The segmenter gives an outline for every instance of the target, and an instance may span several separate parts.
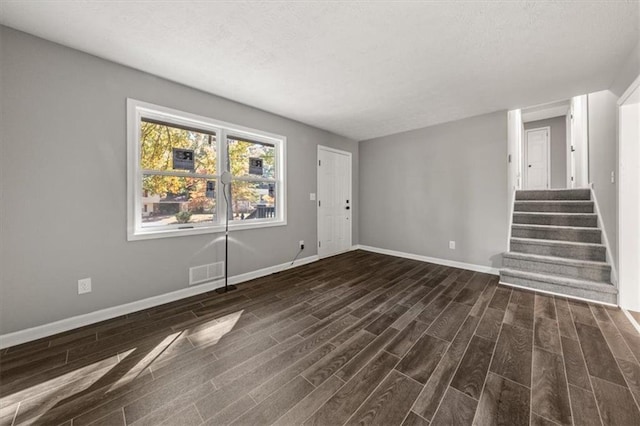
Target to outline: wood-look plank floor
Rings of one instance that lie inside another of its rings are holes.
[[[488,425],[570,424],[640,425],[640,336],[621,310],[500,286],[495,276],[383,255],[355,251],[239,285],[238,290],[227,294],[208,293],[0,351],[0,425],[44,424],[59,425],[226,425],[332,425],[355,424],[405,425],[469,424]]]

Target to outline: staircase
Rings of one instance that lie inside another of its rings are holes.
[[[510,244],[510,251],[503,255],[503,268],[500,273],[500,281],[504,283],[586,299],[615,304],[617,303],[617,289],[611,282],[611,267],[606,260],[606,248],[602,243],[602,232],[598,225],[598,218],[595,212],[590,189],[572,189],[568,190],[539,190],[517,191],[514,203],[513,221]]]

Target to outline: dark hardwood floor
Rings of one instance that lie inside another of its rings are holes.
[[[377,424],[382,425],[473,424],[530,425],[640,425],[640,337],[621,310],[500,286],[496,276],[359,251],[355,251],[239,285],[237,291],[222,295],[212,292],[7,349],[0,352],[0,424],[95,425],[200,425],[295,425]]]

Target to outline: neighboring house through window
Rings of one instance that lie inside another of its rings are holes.
[[[231,228],[243,229],[286,224],[285,153],[286,141],[284,137],[146,103],[128,99],[128,239],[133,240],[223,231],[225,215],[229,218]],[[229,170],[234,178],[227,189],[229,204],[226,208],[220,178],[223,170]]]

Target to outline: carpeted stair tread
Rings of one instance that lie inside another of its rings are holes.
[[[590,281],[603,282],[611,282],[611,267],[605,262],[577,259],[571,259],[562,257],[516,252],[508,252],[503,254],[503,265],[505,268],[544,274],[549,274]]]
[[[548,225],[563,226],[582,227],[597,228],[598,224],[597,219],[597,215],[592,213],[571,213],[549,212],[523,212],[517,211],[513,213],[513,224],[527,224]]]
[[[594,213],[585,213],[577,212],[579,213],[567,212],[542,212],[528,211],[525,211],[521,212],[514,212],[514,213],[526,215],[537,215],[560,216],[591,216],[589,217],[598,216]]]
[[[587,200],[519,200],[515,202],[514,208],[514,212],[533,212],[584,213],[594,213],[594,202]]]
[[[546,282],[559,285],[582,289],[595,290],[601,292],[613,294],[617,294],[617,288],[610,283],[575,279],[567,277],[524,271],[506,268],[501,271],[505,276],[511,276],[523,279]]]
[[[606,262],[583,260],[552,256],[546,256],[526,253],[514,252],[507,252],[503,254],[506,257],[528,260],[536,260],[536,261],[570,265],[574,266],[606,268],[611,269],[610,265]]]
[[[591,200],[591,192],[589,188],[584,189],[562,189],[540,190],[520,190],[516,191],[516,201],[529,200],[584,200],[586,201]]]
[[[527,204],[542,204],[546,203],[555,204],[581,205],[589,205],[593,204],[593,200],[574,200],[552,199],[530,199],[532,200],[526,199],[521,200],[516,200],[516,203]]]
[[[522,238],[512,237],[511,240],[513,242],[527,243],[539,245],[559,245],[566,246],[564,245],[573,246],[583,246],[601,248],[606,247],[602,244],[596,243],[589,243],[568,241],[554,240],[542,239],[538,239]]]
[[[512,224],[512,236],[519,238],[542,239],[562,241],[569,241],[591,243],[602,243],[602,233],[600,228],[586,227],[580,227],[553,225],[519,224]]]
[[[535,224],[517,223],[513,223],[512,226],[520,228],[543,229],[547,229],[547,228],[559,231],[564,230],[573,230],[601,232],[601,228],[587,227],[577,226],[555,225],[543,225]]]
[[[513,235],[510,241],[510,251],[514,252],[527,253],[541,255],[595,261],[606,261],[606,248],[603,244],[571,241],[541,239],[529,238],[519,238]]]

